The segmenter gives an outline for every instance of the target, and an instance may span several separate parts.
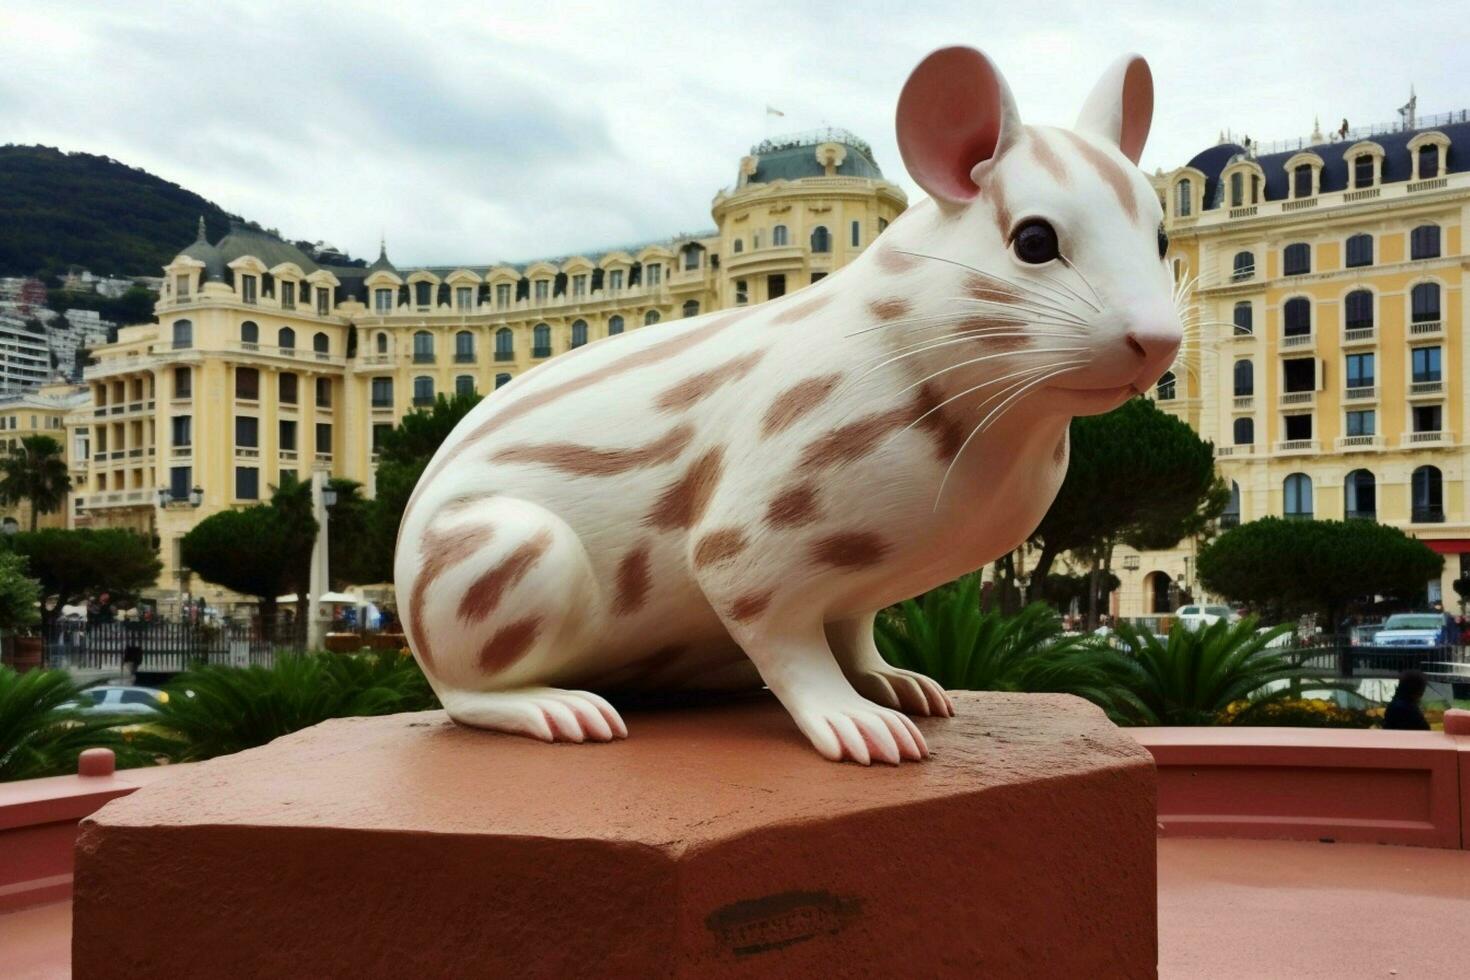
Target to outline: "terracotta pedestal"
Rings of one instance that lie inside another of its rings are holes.
[[[920,721],[934,756],[925,763],[867,769],[821,761],[769,697],[716,708],[629,714],[630,739],[609,745],[554,745],[458,728],[438,713],[333,721],[259,749],[197,765],[108,805],[82,827],[75,888],[74,976],[619,977],[1146,977],[1156,972],[1155,773],[1149,754],[1080,699],[1046,695],[961,694],[957,719]]]

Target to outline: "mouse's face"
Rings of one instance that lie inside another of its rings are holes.
[[[1047,388],[1046,407],[1074,415],[1104,412],[1152,386],[1174,361],[1182,337],[1159,201],[1136,164],[1149,128],[1153,94],[1147,65],[1137,57],[1123,58],[1106,73],[1089,98],[1074,130],[1022,125],[1003,79],[983,54],[963,47],[936,51],[915,70],[901,97],[898,122],[900,147],[910,171],[950,219],[956,235],[948,243],[952,259],[980,272],[995,289],[984,302],[992,312],[1009,303],[1031,337],[1024,363],[1036,366],[1037,389]]]

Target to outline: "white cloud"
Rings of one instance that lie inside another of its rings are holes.
[[[1261,139],[1305,135],[1317,114],[1328,129],[1345,116],[1354,124],[1389,120],[1415,83],[1425,112],[1470,106],[1470,69],[1462,55],[1470,30],[1459,3],[1416,3],[1411,30],[1391,28],[1377,3],[1006,3],[882,3],[594,4],[498,2],[494,4],[215,3],[127,5],[63,3],[0,15],[0,139],[103,153],[166,177],[293,237],[319,237],[370,258],[384,232],[396,262],[453,264],[563,254],[708,227],[710,198],[733,180],[738,158],[766,134],[765,105],[784,109],[783,130],[828,123],[848,127],[870,141],[886,174],[919,196],[900,164],[892,134],[892,109],[906,73],[929,49],[959,42],[984,48],[1006,72],[1026,120],[1069,124],[1096,75],[1121,51],[1138,50],[1150,58],[1159,94],[1146,168],[1178,166],[1229,129]]]

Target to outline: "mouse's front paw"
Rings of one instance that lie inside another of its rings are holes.
[[[849,680],[862,695],[872,701],[913,715],[951,717],[956,713],[952,700],[938,683],[925,675],[886,665],[879,668],[854,671],[847,676]]]
[[[820,754],[831,761],[853,761],[866,766],[875,761],[896,765],[905,759],[917,761],[928,757],[929,752],[922,734],[909,718],[898,712],[855,697],[814,698],[799,711],[793,713],[799,727]]]

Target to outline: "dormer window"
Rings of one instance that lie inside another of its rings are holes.
[[[1430,179],[1439,175],[1439,163],[1440,155],[1438,146],[1432,144],[1421,147],[1418,152],[1418,171],[1421,179]]]
[[[1354,183],[1354,189],[1364,189],[1373,186],[1375,175],[1374,157],[1367,153],[1356,156],[1353,163]]]
[[[1240,171],[1236,171],[1230,175],[1230,207],[1239,207],[1243,205],[1244,201],[1244,174]]]
[[[1176,183],[1175,196],[1175,217],[1189,217],[1192,213],[1192,180],[1185,178]]]
[[[1312,172],[1313,168],[1309,165],[1303,164],[1295,168],[1293,174],[1293,197],[1298,199],[1312,196],[1313,190]]]
[[[327,316],[330,311],[330,292],[328,288],[319,286],[316,290],[316,311],[319,316]]]
[[[662,265],[656,263],[645,266],[645,280],[647,285],[651,287],[655,287],[661,284]]]
[[[282,280],[280,284],[280,301],[281,309],[295,310],[296,282]]]
[[[379,288],[374,291],[374,306],[375,312],[379,315],[386,315],[392,312],[393,308],[393,290],[386,288]]]
[[[586,296],[588,275],[584,274],[572,275],[572,295],[576,297]]]
[[[252,275],[243,275],[241,278],[241,298],[244,303],[253,305],[257,303],[257,297],[258,281],[256,276]]]
[[[189,298],[191,276],[188,274],[181,274],[176,277],[175,296],[176,300],[181,301]]]
[[[432,284],[427,281],[420,281],[414,284],[415,296],[415,304],[421,310],[425,310],[431,307],[432,301]]]
[[[548,300],[550,292],[550,280],[544,279],[539,279],[534,281],[534,296],[537,303],[544,303]]]
[[[499,309],[506,309],[511,305],[512,297],[512,284],[508,283],[498,283],[495,291],[496,299],[496,307]]]
[[[608,276],[609,290],[615,292],[623,289],[625,275],[622,269],[609,270]]]

